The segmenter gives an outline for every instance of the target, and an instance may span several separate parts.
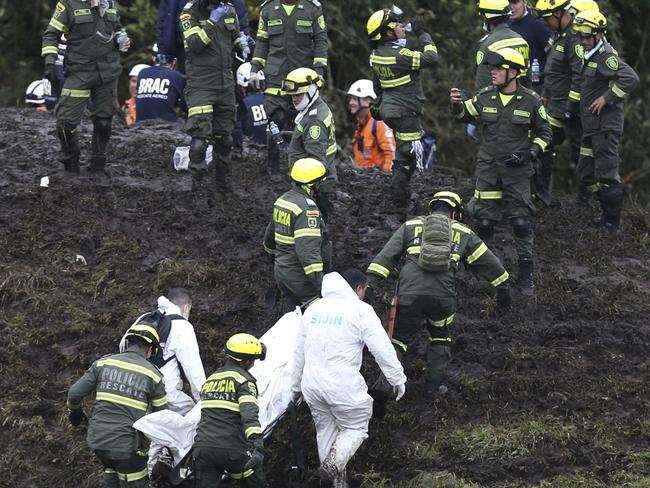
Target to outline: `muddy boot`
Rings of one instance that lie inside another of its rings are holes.
[[[579,186],[575,201],[576,206],[582,208],[587,209],[591,207],[592,192],[590,192],[587,185],[581,183]]]
[[[399,207],[406,207],[410,198],[410,193],[408,185],[408,177],[406,173],[398,169],[393,172],[391,184],[391,194],[394,204]]]
[[[106,174],[105,170],[106,160],[106,150],[111,134],[111,130],[112,118],[93,118],[93,132],[91,146],[91,156],[88,168],[89,173],[97,175],[102,175]]]
[[[207,164],[205,160],[208,145],[205,139],[199,138],[192,138],[189,150],[189,166],[193,179],[200,182],[207,174],[208,170]]]
[[[215,166],[215,186],[218,193],[229,193],[233,191],[230,185],[231,173],[230,154],[233,142],[231,136],[229,136],[216,138],[213,148],[213,163]]]
[[[76,127],[65,122],[57,122],[56,132],[60,142],[61,150],[60,160],[63,164],[66,171],[78,174],[80,172],[79,167],[79,159],[80,153],[78,132]]]
[[[614,232],[618,231],[620,224],[620,219],[622,210],[623,196],[622,186],[619,184],[614,184],[604,188],[599,192],[598,197],[602,211],[602,216],[595,222],[597,226],[601,227],[608,231]]]
[[[519,285],[522,295],[528,296],[532,296],[534,294],[533,273],[533,260],[530,258],[519,258]]]

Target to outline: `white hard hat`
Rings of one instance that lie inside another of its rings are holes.
[[[250,75],[252,67],[251,62],[245,62],[238,67],[236,74],[237,84],[243,87],[247,87],[249,83]],[[261,81],[265,79],[263,72],[259,70],[258,74]]]
[[[150,67],[150,65],[144,64],[138,64],[133,67],[129,73],[129,77],[138,77],[139,73],[144,69]]]
[[[375,94],[372,81],[368,79],[361,79],[354,82],[350,87],[348,91],[348,95],[349,95],[361,98],[369,97],[376,100],[376,94]]]
[[[34,81],[29,85],[26,91],[25,99],[25,103],[32,104],[41,105],[45,103],[45,96],[51,95],[51,85],[48,79],[43,79]]]

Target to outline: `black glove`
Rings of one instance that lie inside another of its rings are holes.
[[[250,459],[246,463],[244,467],[245,469],[249,469],[258,470],[263,467],[263,462],[265,455],[263,440],[262,436],[257,436],[252,439],[251,443],[253,448]]]
[[[497,296],[496,294],[497,308],[499,310],[505,310],[509,308],[511,304],[511,297],[509,287],[508,285],[502,285],[497,288]]]
[[[524,165],[537,159],[536,154],[531,150],[529,151],[521,151],[514,153],[509,157],[505,160],[505,164],[509,167],[513,168],[520,167]]]
[[[45,65],[44,73],[43,74],[43,78],[47,79],[50,83],[54,85],[59,82],[56,74],[55,65],[50,63]]]
[[[413,33],[418,37],[427,31],[425,27],[426,23],[425,16],[417,15],[412,18],[410,23]]]
[[[79,425],[84,421],[88,419],[87,418],[83,410],[84,409],[76,409],[74,410],[70,410],[69,417],[70,424],[75,427]]]
[[[379,108],[379,105],[375,104],[371,104],[370,107],[370,113],[375,120],[382,120]]]

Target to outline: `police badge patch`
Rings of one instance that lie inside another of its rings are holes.
[[[618,58],[615,56],[611,56],[606,59],[605,63],[607,67],[613,71],[617,71],[619,67],[619,65]]]
[[[307,221],[308,227],[312,228],[316,228],[318,223],[316,218],[314,217],[309,217]]]
[[[476,55],[476,64],[478,65],[482,64],[484,58],[484,54],[482,51],[478,51]]]
[[[256,385],[254,382],[249,381],[248,384],[249,389],[252,395],[256,397],[258,396]]]
[[[321,132],[321,128],[318,126],[311,126],[309,130],[309,134],[312,139],[319,139]]]

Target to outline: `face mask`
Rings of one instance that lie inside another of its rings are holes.
[[[398,39],[395,41],[398,46],[404,48],[402,47],[406,47],[407,41],[407,39],[405,38],[400,38],[402,39]]]

